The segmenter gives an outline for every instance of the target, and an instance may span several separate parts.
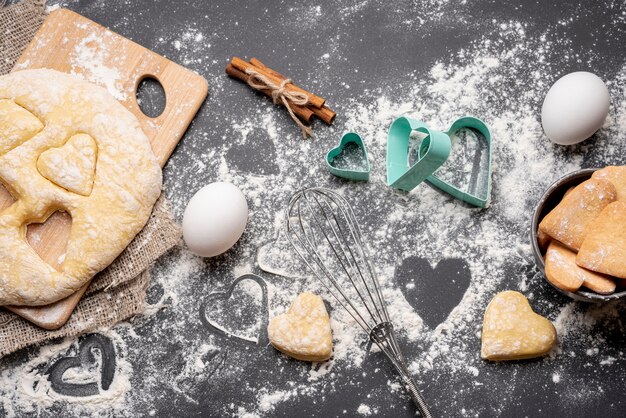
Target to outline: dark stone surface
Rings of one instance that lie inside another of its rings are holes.
[[[360,102],[374,102],[378,90],[425,76],[432,65],[481,38],[500,39],[496,21],[517,20],[525,22],[528,33],[541,33],[550,29],[556,38],[567,39],[567,50],[577,59],[565,59],[555,47],[550,63],[556,69],[553,82],[561,74],[588,66],[595,68],[599,76],[609,80],[622,70],[626,37],[622,30],[604,25],[607,18],[624,12],[624,6],[613,2],[586,2],[518,0],[478,0],[445,7],[437,2],[364,2],[362,9],[345,20],[339,11],[353,2],[321,1],[322,15],[309,23],[306,17],[313,4],[291,1],[117,1],[97,2],[81,0],[61,4],[121,34],[202,74],[210,81],[210,95],[165,170],[165,193],[185,202],[196,190],[180,181],[182,169],[192,164],[187,156],[227,144],[233,128],[223,115],[247,115],[252,109],[275,110],[238,82],[216,90],[211,81],[223,77],[224,66],[231,56],[267,58],[267,63],[306,85],[342,110]],[[162,310],[149,321],[135,327],[136,338],[128,338],[128,360],[133,366],[133,388],[134,410],[129,414],[143,417],[153,410],[156,416],[223,416],[230,403],[252,405],[256,402],[245,382],[259,382],[276,387],[291,381],[302,365],[286,360],[275,366],[276,352],[267,345],[257,346],[229,338],[220,339],[221,351],[208,351],[202,359],[207,365],[203,378],[185,386],[185,393],[173,390],[170,384],[185,365],[185,342],[205,337],[209,331],[199,317],[196,300],[173,310]],[[580,361],[568,361],[570,381],[554,386],[551,371],[540,361],[485,365],[474,385],[465,377],[435,370],[420,378],[419,386],[437,416],[624,416],[624,359],[615,362],[612,368],[590,366],[581,353]],[[380,416],[414,416],[409,398],[388,391],[388,383],[395,375],[391,365],[379,355],[366,356],[362,369],[334,370],[333,390],[324,395],[303,396],[278,404],[269,416],[351,416],[364,401],[377,408]],[[460,279],[449,289],[450,298],[424,297],[421,288],[412,289],[428,327],[436,327],[460,299],[470,278],[463,260],[444,260],[434,267],[416,257],[399,264],[395,279],[402,285],[417,271],[432,273],[433,278],[451,275]],[[232,168],[254,174],[278,174],[273,157],[277,151],[268,137],[252,131],[242,149],[232,146],[226,155]],[[180,299],[209,294],[218,276],[225,273],[242,253],[245,241],[223,257],[204,261],[206,270],[187,279],[198,284]],[[196,61],[196,52],[173,46],[172,39],[192,26],[214,34],[201,62]],[[585,381],[602,382],[602,396],[562,401],[561,392],[578,385],[591,392],[597,389]],[[226,367],[233,356],[245,369],[241,379],[212,379],[215,372]],[[510,261],[510,276],[535,277],[535,267],[530,261]],[[618,352],[626,342],[623,332],[616,328],[603,333],[605,344]],[[541,281],[533,281],[528,292],[549,294],[558,308],[568,303]],[[39,416],[66,416],[75,413],[72,406],[58,401]],[[425,343],[399,341],[407,354],[425,350]],[[181,315],[188,317],[182,341],[178,336],[179,330],[169,326]],[[417,16],[426,13],[426,19],[402,31],[394,30],[406,17],[418,22]],[[177,250],[158,262],[157,271],[166,270],[169,261],[182,256],[182,250]],[[554,22],[573,15],[586,17],[562,28]],[[285,111],[277,120],[283,130],[295,129]],[[31,351],[25,350],[8,357],[7,363],[19,364]],[[165,290],[156,285],[149,290],[149,301],[158,301]],[[215,170],[199,174],[201,182],[214,181]],[[429,10],[446,9],[442,18],[428,19]],[[321,55],[333,50],[328,64],[310,59]],[[479,354],[481,341],[476,337],[468,349]],[[484,100],[506,100],[496,94]],[[470,226],[458,236],[472,235]],[[539,312],[547,315],[546,305],[539,305]],[[594,165],[593,157],[586,157],[585,164]],[[329,148],[330,140],[315,151]],[[274,23],[295,21],[293,26]],[[158,369],[160,376],[148,375]],[[264,276],[270,282],[280,279]]]

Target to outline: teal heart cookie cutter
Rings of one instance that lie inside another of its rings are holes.
[[[439,131],[430,130],[426,124],[418,120],[406,117],[399,117],[391,125],[388,132],[387,155],[387,184],[391,187],[406,191],[410,191],[436,171],[448,158],[451,148],[451,142],[449,136]],[[410,137],[413,130],[428,135],[421,141],[418,160],[414,165],[409,165],[409,149]]]
[[[410,191],[420,183],[425,180],[430,184],[459,199],[475,206],[484,208],[488,206],[491,186],[491,136],[488,126],[482,121],[476,118],[466,116],[456,120],[446,132],[442,132],[430,129],[424,122],[406,117],[401,117],[395,120],[390,127],[388,134],[387,155],[387,182],[389,186],[406,191]],[[486,171],[488,176],[485,197],[478,196],[465,192],[437,177],[435,173],[449,158],[451,150],[451,141],[450,136],[464,127],[474,129],[484,137],[487,144],[488,156]],[[420,144],[418,154],[418,161],[411,165],[409,161],[409,153],[410,135],[415,131],[422,133],[425,137]]]
[[[370,173],[370,165],[366,146],[361,137],[356,132],[347,132],[342,137],[338,146],[327,152],[326,159],[326,163],[329,170],[333,175],[351,180],[360,181],[368,181]],[[355,143],[363,152],[364,156],[365,170],[339,168],[333,165],[333,160],[341,154],[349,143]]]
[[[437,177],[435,172],[431,175],[427,177],[426,181],[430,184],[442,190],[456,198],[478,207],[485,208],[489,206],[491,190],[491,152],[492,140],[489,128],[484,122],[477,118],[466,116],[456,120],[445,134],[450,137],[463,128],[470,128],[479,132],[485,140],[487,147],[487,156],[486,167],[482,167],[480,171],[485,171],[487,175],[485,193],[483,197],[461,190],[455,186]]]

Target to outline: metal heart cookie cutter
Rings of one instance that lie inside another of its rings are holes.
[[[473,117],[463,117],[456,120],[446,132],[442,132],[430,129],[424,122],[406,117],[400,117],[393,122],[388,133],[387,156],[387,182],[389,186],[409,192],[424,180],[456,198],[475,206],[485,208],[489,205],[491,182],[491,135],[488,126],[482,121]],[[412,147],[413,136],[421,140],[416,152]],[[468,153],[472,153],[471,158],[471,172],[466,172]],[[460,149],[469,144],[475,149]]]
[[[330,150],[326,156],[326,163],[330,172],[336,176],[357,181],[369,181],[370,165],[368,157],[367,149],[362,139],[357,133],[351,132],[347,132],[342,137],[338,146]],[[358,148],[352,152],[348,149],[351,146]]]

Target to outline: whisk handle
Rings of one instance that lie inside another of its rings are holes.
[[[425,418],[433,418],[425,401],[412,378],[408,376],[403,376],[404,383],[419,413],[420,417]]]

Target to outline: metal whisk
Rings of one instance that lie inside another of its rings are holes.
[[[425,418],[433,417],[409,372],[403,355],[396,341],[393,328],[375,271],[370,261],[366,247],[363,243],[360,229],[351,207],[345,199],[333,191],[323,188],[310,188],[295,193],[290,200],[285,216],[287,237],[296,251],[316,277],[331,294],[347,311],[391,361],[403,380],[421,416]]]

